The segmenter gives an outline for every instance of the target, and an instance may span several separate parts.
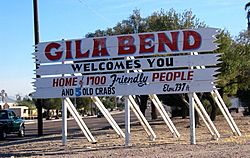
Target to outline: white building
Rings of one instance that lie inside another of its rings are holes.
[[[14,111],[16,115],[20,117],[25,118],[29,117],[29,111],[28,107],[24,106],[16,106],[16,101],[7,97],[5,98],[5,102],[2,102],[2,99],[0,102],[0,109],[10,109]]]

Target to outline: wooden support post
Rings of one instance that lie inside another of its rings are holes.
[[[98,97],[91,97],[91,98],[95,104],[103,114],[113,128],[119,136],[125,138],[125,134],[124,133],[113,118],[109,112],[105,107],[101,101]]]
[[[179,139],[180,135],[173,123],[165,110],[161,102],[157,96],[158,95],[154,94],[153,95],[156,101],[158,106],[162,112],[164,114],[161,116],[166,118],[166,119],[169,123],[174,132],[174,137],[178,137]]]
[[[195,102],[194,107],[198,114],[201,118],[205,124],[211,134],[213,138],[215,138],[215,134],[211,128],[209,124],[203,115],[201,111]]]
[[[136,116],[139,120],[141,124],[147,133],[149,137],[150,140],[154,141],[156,137],[156,136],[153,130],[144,116],[140,110],[139,107],[132,96],[129,96],[129,100],[130,106]]]
[[[195,128],[195,118],[194,105],[195,101],[194,103],[194,99],[193,97],[194,93],[190,93],[188,94],[189,98],[189,110],[190,126],[190,144],[194,145],[195,143],[196,145],[196,141]]]
[[[235,122],[232,117],[228,110],[228,109],[225,104],[223,100],[218,91],[219,90],[215,90],[211,92],[211,94],[212,96],[219,108],[225,118],[233,133],[235,135],[241,136],[241,133]],[[205,69],[205,66],[196,66],[197,69]],[[198,52],[191,52],[192,55],[198,55]]]
[[[164,121],[170,130],[173,136],[174,137],[178,137],[179,139],[180,135],[176,128],[169,117],[160,101],[157,96],[158,95],[152,94],[154,95],[149,95],[150,98],[156,107],[158,111],[162,117]],[[134,72],[144,72],[140,69],[138,70],[134,70]],[[136,59],[132,56],[131,56],[129,57],[127,58],[129,59]]]
[[[125,98],[125,146],[130,146],[130,113],[129,100],[127,95]]]
[[[155,95],[149,95],[149,96],[151,100],[155,105],[158,111],[162,117],[164,121],[168,127],[174,138],[175,137],[180,137],[180,134],[179,133],[173,124],[171,120],[163,107],[159,100],[156,100],[159,98]]]
[[[217,139],[220,138],[220,135],[218,131],[215,126],[210,117],[207,113],[205,109],[200,100],[196,94],[195,92],[194,94],[194,98],[196,102],[198,107],[201,111],[208,122],[212,129],[215,133],[215,136],[217,136],[213,139]]]
[[[219,101],[217,96],[216,96],[214,92],[211,92],[211,94],[213,97],[215,101],[223,115],[226,120],[234,135],[237,135],[236,131],[232,124],[232,123],[229,119],[224,109]]]
[[[65,145],[67,144],[67,109],[66,105],[67,103],[65,99],[63,97],[62,102],[62,144]]]
[[[75,107],[69,98],[64,99],[66,100],[66,104],[64,104],[68,107],[67,108],[72,115],[75,120],[82,131],[88,140],[88,141],[92,143],[96,143],[96,140],[95,139],[86,125],[82,119],[82,118],[77,111]]]
[[[231,115],[228,109],[219,93],[218,90],[214,90],[215,95],[219,98],[218,99],[220,102],[224,110],[232,124],[232,126],[233,126],[235,130],[237,135],[240,136],[242,135],[239,129]]]

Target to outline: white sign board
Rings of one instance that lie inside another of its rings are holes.
[[[52,87],[50,88],[62,87],[67,88],[72,87],[76,87],[107,86],[112,87],[120,84],[125,85],[129,85],[136,84],[140,87],[152,83],[152,84],[160,82],[162,83],[177,82],[187,81],[191,82],[202,81],[208,81],[213,82],[216,77],[213,77],[216,73],[217,68],[210,68],[206,69],[192,69],[176,70],[160,71],[144,72],[136,73],[132,73],[108,74],[89,75],[79,76],[57,77],[40,78],[36,79],[35,84],[34,82],[35,87],[40,88],[45,87],[43,88]],[[130,87],[125,87],[128,88]]]
[[[87,87],[67,88],[60,87],[54,88],[49,87],[47,88],[38,88],[36,89],[36,93],[34,94],[34,98],[57,98],[74,97],[78,97],[101,96],[115,96],[132,95],[136,95],[141,94],[139,95],[158,94],[168,94],[196,92],[209,92],[215,89],[214,84],[210,81],[198,81],[194,82],[188,81],[184,81],[180,82],[173,82],[165,83],[161,82],[155,83],[150,83],[145,85],[141,87],[136,84],[119,84],[115,86],[112,87],[108,86],[91,86]]]
[[[219,62],[218,59],[219,54],[205,54],[194,56],[186,53],[192,51],[204,52],[216,50],[217,46],[214,42],[217,31],[213,28],[203,28],[199,29],[192,29],[154,32],[126,35],[110,36],[94,38],[89,38],[50,42],[39,43],[36,47],[35,59],[39,66],[36,70],[36,74],[42,77],[36,79],[34,83],[35,89],[34,98],[55,98],[74,97],[97,96],[110,96],[133,95],[185,93],[196,92],[210,92],[215,88],[214,83],[217,68],[213,67]],[[141,70],[144,72],[136,73],[123,73],[128,70]],[[211,68],[201,69],[191,69],[196,66],[208,66]],[[135,56],[135,59],[127,60],[122,59],[128,56]]]
[[[181,53],[193,51],[200,52],[205,52],[212,51],[216,49],[218,44],[214,43],[215,37],[214,37],[217,33],[217,29],[213,28],[200,28],[198,29],[193,29],[177,30],[156,32],[152,32],[136,34],[109,36],[94,38],[89,38],[69,40],[65,40],[53,42],[49,42],[39,43],[37,46],[35,55],[37,63],[46,63],[68,61],[78,61],[94,59],[112,58],[116,58],[128,56],[139,56],[162,55],[174,53]]]
[[[217,68],[209,68],[207,69],[196,69],[174,70],[163,71],[143,72],[138,73],[118,74],[108,74],[90,75],[78,76],[58,77],[40,78],[36,79],[34,84],[37,88],[36,90],[42,93],[36,93],[35,97],[45,97],[46,91],[48,92],[49,96],[53,96],[57,98],[64,97],[73,97],[96,96],[109,96],[122,95],[151,94],[183,93],[194,92],[200,92],[204,91],[208,92],[213,90],[213,84],[215,77],[212,76],[216,73]]]
[[[216,65],[218,62],[219,54],[203,54],[194,56],[192,55],[173,56],[153,57],[139,58],[128,60],[112,60],[92,61],[78,62],[76,63],[44,65],[40,65],[36,72],[37,75],[46,75],[69,74],[73,74],[80,73],[85,74],[92,73],[111,72],[118,71],[123,72],[126,70],[142,70],[142,71],[146,70],[155,69],[154,70],[166,68],[188,67],[195,66],[207,66]]]

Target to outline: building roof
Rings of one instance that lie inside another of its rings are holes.
[[[13,106],[8,109],[28,109],[28,107],[26,106]]]

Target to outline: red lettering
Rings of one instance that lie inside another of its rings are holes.
[[[158,81],[162,82],[163,81],[175,81],[179,79],[180,80],[193,80],[193,75],[194,71],[188,71],[186,74],[185,71],[177,71],[175,72],[167,72],[153,73],[152,78],[152,82]]]
[[[77,77],[73,77],[75,78],[54,78],[52,84],[53,87],[57,87],[70,86],[77,86]]]
[[[202,39],[201,38],[200,34],[194,31],[183,31],[184,36],[183,40],[184,40],[183,46],[183,50],[191,50],[198,49],[200,47]],[[191,39],[189,38],[193,37],[193,41],[191,44]]]
[[[89,57],[89,50],[83,53],[81,51],[81,40],[76,40],[75,43],[76,54],[76,58],[85,58]]]
[[[69,41],[66,41],[66,59],[72,59],[71,48],[71,43],[73,42]]]
[[[106,38],[99,38],[97,39],[93,39],[94,41],[94,47],[92,55],[92,57],[108,56],[109,56],[109,55],[106,48]]]
[[[158,81],[164,81],[165,73],[163,72],[161,73],[160,74],[160,80]]]
[[[66,78],[65,81],[65,86],[71,86],[72,80],[72,78]]]
[[[173,77],[173,73],[172,72],[168,72],[166,78],[167,81],[172,81]]]
[[[174,76],[173,79],[174,81],[181,76],[181,72],[174,72]],[[182,73],[182,75],[183,75],[183,74]]]
[[[55,79],[54,77],[53,81],[53,85],[52,83],[53,87],[58,87],[58,79]]]
[[[152,82],[153,82],[157,79],[159,78],[159,73],[153,73]]]
[[[154,34],[141,34],[143,35],[139,35],[140,41],[140,52],[138,53],[152,53],[154,52],[154,48],[155,48],[154,44],[152,44],[152,41],[154,41]],[[147,47],[149,48],[146,48]]]
[[[134,44],[134,40],[133,36],[127,35],[129,36],[123,36],[117,37],[118,39],[118,55],[124,55],[128,54],[129,55],[135,53],[136,49],[136,46]]]
[[[158,52],[166,52],[165,45],[167,45],[171,51],[178,51],[178,36],[179,32],[170,32],[171,36],[172,42],[171,41],[166,35],[165,33],[158,33],[158,37],[159,43]]]
[[[52,55],[52,49],[57,49],[57,50],[62,46],[58,43],[57,43],[51,42],[53,43],[50,43],[46,46],[45,51],[45,55],[48,59],[53,61],[55,60],[59,60],[62,56],[63,51],[55,51],[55,55]]]
[[[181,73],[181,80],[187,80],[185,77],[185,72],[183,70]]]
[[[193,75],[194,71],[188,71],[188,75],[187,80],[193,80]]]
[[[73,78],[72,86],[77,86],[77,78],[75,78],[77,77]]]

